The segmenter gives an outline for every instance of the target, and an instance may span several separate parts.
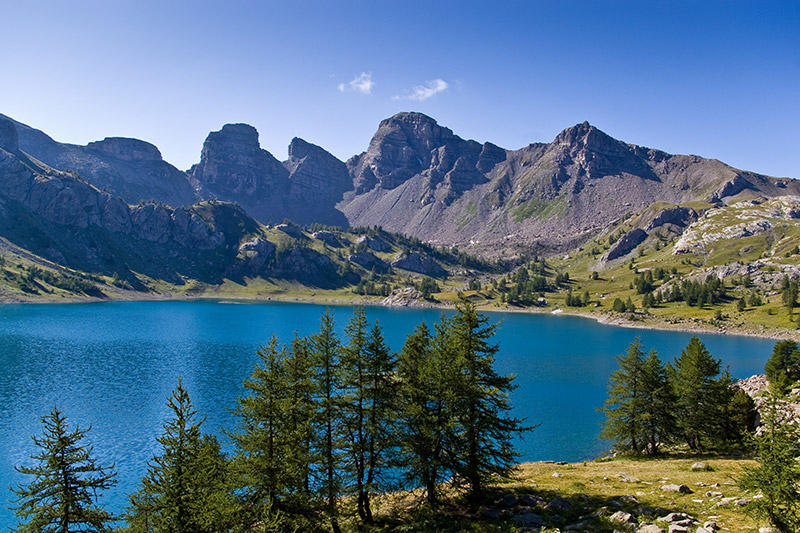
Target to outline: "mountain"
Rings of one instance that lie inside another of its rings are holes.
[[[338,226],[379,226],[439,245],[466,247],[487,257],[522,253],[557,254],[581,245],[613,223],[658,201],[679,204],[700,202],[717,206],[747,198],[765,198],[800,193],[800,183],[736,169],[721,162],[692,155],[676,155],[620,141],[585,122],[563,130],[551,143],[536,143],[517,150],[506,150],[493,144],[465,140],[421,113],[400,113],[381,122],[366,151],[343,162],[320,147],[295,137],[288,146],[288,159],[282,162],[260,146],[256,129],[246,124],[228,124],[209,134],[201,150],[200,161],[185,173],[164,162],[156,146],[135,139],[109,138],[82,146],[59,143],[39,131],[14,121],[21,150],[55,170],[77,171],[81,178],[131,204],[152,200],[174,207],[188,206],[200,200],[217,200],[237,203],[248,215],[267,225],[289,219],[301,224],[321,223]]]
[[[0,120],[9,120],[15,125],[21,149],[52,168],[78,172],[81,177],[101,189],[109,190],[131,204],[152,200],[172,206],[184,206],[192,204],[199,199],[188,180],[186,174],[163,160],[160,151],[152,144],[136,139],[112,137],[83,146],[57,142],[44,133],[0,114]]]
[[[379,225],[391,231],[402,231],[441,245],[471,245],[487,254],[537,248],[550,253],[572,249],[612,222],[660,200],[679,204],[698,200],[715,204],[743,197],[796,194],[800,189],[796,180],[777,179],[750,172],[741,171],[720,162],[695,156],[675,155],[618,141],[586,122],[562,131],[550,144],[532,144],[517,151],[505,151],[489,143],[466,142],[430,118],[417,113],[402,113],[382,122],[367,151],[347,162],[354,179],[354,190],[339,205],[352,225]]]

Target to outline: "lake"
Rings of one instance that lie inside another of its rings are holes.
[[[0,305],[0,489],[0,529],[15,524],[9,487],[26,478],[14,472],[14,465],[31,465],[30,454],[35,450],[30,437],[42,433],[40,418],[57,405],[73,425],[92,426],[89,436],[100,464],[116,463],[120,484],[103,499],[112,511],[121,511],[146,469],[146,461],[158,451],[156,439],[169,412],[164,404],[180,376],[201,416],[206,416],[205,432],[217,432],[236,423],[230,412],[257,360],[256,350],[274,333],[287,344],[296,332],[304,336],[316,331],[324,305],[269,303],[238,305],[204,301],[120,302],[59,305]],[[515,373],[519,387],[513,394],[514,414],[541,425],[517,445],[523,461],[548,460],[580,461],[600,456],[609,448],[598,436],[603,416],[595,410],[603,404],[609,374],[616,368],[615,359],[637,335],[648,349],[655,348],[664,360],[672,360],[689,341],[690,333],[626,329],[576,317],[515,313],[487,313],[493,322],[501,322],[496,339],[501,344],[496,366],[502,374]],[[739,378],[762,372],[775,340],[700,333],[701,341]],[[379,320],[391,349],[399,350],[405,338],[420,321],[436,322],[442,311],[368,307],[368,320]],[[340,335],[354,308],[342,306],[333,308]]]

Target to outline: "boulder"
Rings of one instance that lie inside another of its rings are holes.
[[[682,494],[692,494],[693,492],[687,485],[683,484],[680,485],[676,484],[667,484],[660,487],[662,491],[669,492],[678,492]]]
[[[643,524],[638,528],[636,529],[636,533],[664,533],[664,529],[658,525],[650,523],[651,524]]]
[[[541,526],[545,523],[543,519],[540,515],[530,512],[517,515],[513,518],[513,521],[522,526],[527,527],[537,527]]]
[[[294,224],[282,223],[283,224],[278,224],[275,228],[290,236],[294,238],[302,238],[303,234],[302,229],[298,226]]]
[[[566,500],[560,497],[557,497],[552,500],[545,506],[545,510],[553,512],[567,512],[572,509],[572,505]]]
[[[515,506],[518,502],[518,500],[514,494],[508,494],[504,495],[498,502],[499,507],[506,507],[506,508]]]
[[[629,513],[622,511],[617,511],[609,517],[609,521],[616,525],[625,526],[634,526],[638,525],[638,521]]]
[[[705,471],[713,471],[713,468],[709,465],[703,462],[697,462],[693,464],[692,464],[690,468],[692,472]]]

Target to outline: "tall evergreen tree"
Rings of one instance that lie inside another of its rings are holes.
[[[259,349],[260,364],[256,365],[250,377],[243,384],[247,394],[240,397],[234,414],[239,417],[240,431],[230,435],[236,446],[236,454],[232,464],[243,501],[245,511],[251,523],[259,522],[281,509],[282,498],[289,483],[287,476],[289,472],[285,467],[286,452],[294,444],[287,439],[286,430],[288,403],[287,377],[284,369],[285,351],[273,334],[268,345]]]
[[[398,384],[395,374],[397,369],[397,359],[386,344],[380,325],[377,320],[370,331],[365,352],[366,360],[365,368],[368,381],[367,393],[366,448],[366,475],[365,490],[367,495],[384,484],[383,475],[392,458],[396,440],[394,435]],[[367,498],[365,509],[367,522],[373,522],[371,507]]]
[[[776,343],[771,356],[765,366],[765,373],[771,388],[776,395],[780,396],[784,395],[790,387],[800,379],[800,351],[796,342],[791,340],[783,340]]]
[[[130,533],[150,532],[157,533],[220,533],[228,530],[231,514],[236,506],[228,491],[229,483],[226,474],[228,470],[227,460],[221,453],[216,438],[203,436],[200,429],[202,422],[197,420],[197,413],[180,378],[177,386],[166,403],[174,416],[163,424],[164,432],[157,440],[161,447],[161,453],[152,458],[139,490],[131,496],[127,519]]]
[[[334,320],[331,312],[328,308],[321,318],[319,331],[311,337],[309,345],[317,382],[316,401],[318,406],[315,424],[315,447],[318,464],[317,469],[319,491],[326,500],[325,509],[334,533],[340,533],[339,518],[339,496],[342,490],[341,472],[342,458],[342,407],[341,402],[342,378],[340,365],[341,347],[334,330]]]
[[[341,359],[342,381],[344,392],[342,400],[342,412],[346,428],[345,435],[347,454],[348,473],[352,483],[352,492],[356,494],[357,511],[361,520],[366,522],[369,505],[369,496],[366,485],[367,439],[366,435],[368,415],[367,410],[369,378],[366,367],[366,354],[368,325],[364,308],[359,306],[344,329],[348,341],[342,350]]]
[[[639,453],[643,450],[647,435],[645,424],[645,412],[646,408],[644,391],[645,385],[644,370],[645,354],[638,336],[630,345],[625,353],[617,356],[618,370],[614,371],[609,378],[608,395],[605,405],[601,410],[606,416],[606,421],[601,434],[602,438],[614,440],[619,444],[623,445],[635,453]]]
[[[724,428],[726,424],[727,408],[733,396],[730,386],[733,380],[727,371],[720,373],[720,361],[713,358],[701,341],[696,337],[692,337],[688,345],[667,369],[670,383],[676,399],[676,408],[675,413],[677,426],[691,450],[702,450],[705,442],[719,442],[725,435]]]
[[[644,433],[646,440],[646,453],[656,455],[659,451],[659,445],[672,439],[675,429],[675,418],[673,413],[676,400],[669,383],[666,368],[655,350],[651,350],[649,355],[644,359],[642,367],[643,374],[642,385],[644,409],[643,414]]]
[[[405,481],[415,486],[421,485],[425,490],[427,504],[434,507],[440,503],[438,484],[446,479],[453,472],[448,468],[452,463],[450,451],[456,439],[455,426],[455,406],[456,368],[447,323],[436,325],[436,340],[434,349],[429,327],[422,321],[407,338],[398,357],[399,397],[398,428],[399,460]]]
[[[466,481],[469,496],[474,501],[483,495],[486,481],[497,475],[507,475],[511,470],[519,454],[514,451],[513,442],[515,436],[532,428],[523,425],[523,420],[511,417],[508,413],[512,408],[508,394],[517,387],[513,384],[514,376],[502,376],[494,369],[494,357],[500,347],[492,342],[497,325],[491,324],[486,316],[478,314],[475,306],[467,301],[456,305],[456,314],[452,319],[452,346],[456,360],[459,365],[456,414],[458,423],[463,434],[463,449],[455,470],[456,474]]]
[[[92,445],[82,442],[89,430],[82,430],[77,426],[71,432],[63,413],[55,406],[50,414],[42,418],[44,428],[42,437],[33,436],[33,442],[41,451],[31,456],[37,463],[34,467],[19,466],[14,468],[20,473],[35,477],[30,483],[18,485],[13,491],[17,495],[14,511],[21,520],[15,531],[22,533],[46,533],[101,532],[110,531],[109,523],[116,519],[97,504],[102,492],[117,484],[113,467],[106,468],[98,465],[92,455]]]
[[[369,494],[379,484],[380,472],[387,460],[386,455],[389,445],[388,426],[390,422],[394,385],[390,378],[395,369],[394,360],[383,338],[382,332],[377,322],[370,331],[363,308],[358,308],[344,330],[349,341],[342,351],[341,364],[343,375],[344,400],[343,405],[346,430],[347,467],[348,477],[352,485],[352,491],[356,496],[357,511],[361,520],[368,523],[373,521]]]

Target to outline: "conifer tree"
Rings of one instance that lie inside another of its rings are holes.
[[[228,465],[225,456],[221,453],[216,438],[203,436],[200,430],[203,420],[197,421],[197,412],[179,378],[178,385],[166,402],[174,416],[163,424],[164,432],[157,440],[161,447],[161,453],[152,458],[139,490],[131,496],[127,519],[130,533],[150,532],[157,533],[219,533],[229,530],[231,517],[235,510],[235,502],[229,494]]]
[[[70,432],[65,416],[55,406],[50,414],[42,418],[44,428],[42,437],[33,436],[33,442],[41,451],[31,456],[37,464],[31,467],[22,466],[14,467],[18,472],[35,477],[30,483],[18,485],[13,491],[17,495],[14,511],[21,520],[15,531],[22,533],[46,533],[101,532],[110,531],[109,523],[116,519],[97,504],[102,492],[117,484],[113,467],[106,468],[97,464],[92,454],[93,449],[90,443],[82,442],[89,430],[82,430],[77,426]]]
[[[727,408],[733,395],[731,388],[732,378],[727,371],[720,373],[720,361],[713,358],[701,341],[696,337],[692,337],[688,345],[667,369],[671,387],[676,398],[675,414],[677,427],[692,450],[702,450],[705,442],[718,442],[725,437],[724,427],[728,422],[726,418],[728,414]]]
[[[625,354],[617,355],[618,370],[614,371],[609,378],[608,395],[605,405],[601,410],[606,416],[606,421],[601,434],[602,438],[614,440],[619,444],[623,445],[635,453],[642,452],[647,435],[645,424],[645,382],[644,373],[645,353],[638,337],[630,344]]]
[[[257,352],[261,361],[255,367],[250,377],[242,383],[248,394],[240,397],[234,414],[239,417],[240,431],[230,435],[236,446],[236,455],[232,464],[241,492],[245,511],[253,523],[260,521],[281,509],[281,499],[289,483],[287,476],[289,472],[285,467],[286,452],[294,443],[289,440],[286,431],[288,404],[287,376],[284,370],[285,350],[273,334],[267,346],[261,347]]]
[[[755,457],[758,462],[757,467],[745,467],[744,473],[738,482],[741,489],[761,494],[761,498],[755,499],[746,507],[746,511],[759,519],[765,519],[781,533],[791,533],[800,530],[800,500],[797,495],[800,491],[800,466],[796,460],[797,446],[800,436],[796,423],[786,413],[781,411],[775,395],[771,395],[765,407],[764,430],[761,435],[754,438]]]
[[[339,496],[342,490],[341,472],[342,458],[342,402],[340,394],[342,387],[342,378],[340,365],[341,347],[334,330],[334,320],[331,312],[328,308],[321,318],[319,331],[311,336],[309,345],[314,368],[316,369],[317,390],[315,399],[318,406],[315,424],[315,447],[317,462],[317,471],[319,491],[326,501],[325,510],[334,533],[341,532],[338,516]]]
[[[464,437],[458,441],[464,445],[454,469],[456,474],[466,481],[469,498],[475,502],[483,495],[486,481],[497,475],[504,476],[510,472],[519,454],[514,451],[513,442],[514,436],[533,428],[523,426],[523,421],[507,415],[512,408],[508,394],[517,387],[513,384],[514,376],[502,376],[494,369],[494,359],[499,347],[491,341],[498,325],[490,324],[486,316],[478,314],[475,306],[468,302],[456,304],[456,314],[450,323],[452,331],[452,347],[458,368],[456,410],[457,420]]]
[[[348,460],[347,469],[356,497],[357,511],[361,520],[368,523],[373,521],[370,500],[370,493],[378,483],[380,471],[386,462],[385,455],[389,447],[388,428],[390,422],[394,386],[390,378],[395,368],[393,359],[377,322],[370,332],[363,308],[358,308],[344,330],[349,341],[342,351],[341,365],[343,370],[344,406]]]
[[[675,429],[675,418],[673,413],[675,405],[675,398],[669,383],[665,366],[655,350],[651,350],[649,355],[644,359],[642,367],[643,400],[644,406],[643,414],[644,432],[647,444],[645,451],[649,454],[657,454],[659,450],[659,445],[672,439]]]
[[[382,486],[384,472],[391,460],[391,455],[395,447],[394,429],[396,412],[398,383],[395,377],[397,366],[397,359],[386,344],[380,325],[376,320],[369,334],[366,350],[366,369],[368,382],[367,393],[366,448],[366,474],[365,491],[367,498],[365,506],[366,519],[368,523],[373,521],[369,497],[370,492]]]
[[[436,325],[436,340],[434,349],[429,327],[422,321],[407,338],[398,357],[398,375],[400,382],[398,424],[399,463],[402,467],[404,480],[414,486],[422,485],[425,490],[427,504],[434,508],[440,503],[438,484],[446,479],[451,473],[452,455],[448,453],[455,444],[455,401],[456,369],[447,326],[442,324]]]

